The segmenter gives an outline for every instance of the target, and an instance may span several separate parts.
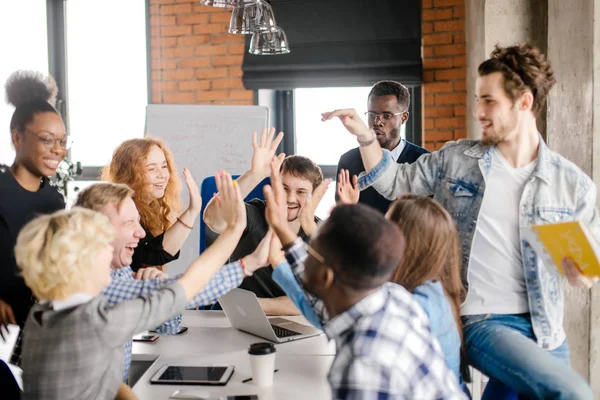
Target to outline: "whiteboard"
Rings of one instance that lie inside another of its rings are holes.
[[[267,125],[269,111],[267,107],[259,106],[221,106],[152,104],[147,106],[145,135],[163,139],[172,150],[181,184],[181,198],[182,212],[186,209],[189,203],[189,195],[183,176],[183,168],[189,168],[199,187],[203,179],[222,169],[234,174],[240,174],[249,169],[253,152],[251,138],[252,132],[261,132]],[[200,223],[196,221],[193,230],[181,249],[179,259],[168,264],[167,272],[171,275],[182,273],[199,256]]]

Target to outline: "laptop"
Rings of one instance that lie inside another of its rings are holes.
[[[219,302],[229,321],[234,328],[259,337],[278,343],[282,343],[314,336],[321,334],[321,330],[283,318],[276,317],[272,318],[267,318],[254,293],[243,289],[236,288],[219,298]]]

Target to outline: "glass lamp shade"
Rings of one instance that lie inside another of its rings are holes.
[[[277,27],[273,11],[270,5],[264,1],[260,0],[253,0],[252,2],[246,3],[234,8],[230,21],[230,24],[228,32],[232,34],[252,34],[261,31],[268,31],[276,29]]]
[[[290,53],[289,44],[284,30],[279,27],[277,27],[269,31],[262,31],[253,33],[250,44],[249,53],[256,55],[273,55],[286,54]]]

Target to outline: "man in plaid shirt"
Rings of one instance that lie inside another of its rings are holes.
[[[325,333],[336,342],[337,353],[328,376],[333,399],[466,399],[454,374],[447,366],[440,347],[430,330],[428,318],[416,300],[403,287],[388,282],[401,259],[404,249],[404,239],[398,227],[384,218],[377,210],[361,205],[345,205],[336,207],[308,246],[296,237],[285,222],[285,194],[276,170],[272,173],[273,189],[266,187],[267,219],[282,243],[289,263],[295,275],[304,286],[307,298],[322,321]]]
[[[146,233],[139,223],[139,214],[132,198],[133,191],[125,185],[109,183],[98,183],[87,188],[81,192],[75,206],[91,209],[105,214],[110,220],[116,230],[116,238],[113,243],[112,278],[111,284],[104,289],[102,295],[108,299],[108,305],[113,306],[123,301],[133,299],[140,296],[147,296],[152,292],[169,285],[179,279],[181,275],[170,278],[157,268],[143,268],[134,273],[130,266],[134,249]],[[240,261],[233,262],[221,268],[202,291],[197,294],[186,306],[189,309],[214,303],[224,294],[240,285],[246,274],[251,275],[252,271],[266,264],[266,250],[264,256],[257,257],[266,246],[259,246],[256,252],[244,258],[244,269]],[[165,322],[155,329],[162,334],[176,334],[179,330],[182,317],[180,313],[172,319]],[[132,339],[124,343],[124,382],[128,381],[128,374],[132,356]]]

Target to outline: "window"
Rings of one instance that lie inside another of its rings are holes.
[[[22,0],[18,1],[6,1],[0,2],[0,52],[3,56],[0,65],[0,80],[2,91],[2,101],[4,98],[4,85],[8,77],[12,72],[23,69],[40,71],[44,73],[48,73],[48,47],[46,15],[46,0]],[[7,106],[3,100],[0,105],[0,163],[11,165],[15,155],[10,136],[10,120],[14,111],[13,106]]]
[[[143,137],[145,121],[145,108],[148,103],[146,36],[146,5],[144,0],[127,1],[117,0],[105,0],[101,2],[92,2],[88,0],[69,0],[66,5],[68,104],[69,131],[74,141],[70,156],[72,161],[80,161],[83,166],[103,166],[108,163],[114,149],[124,140]]]

